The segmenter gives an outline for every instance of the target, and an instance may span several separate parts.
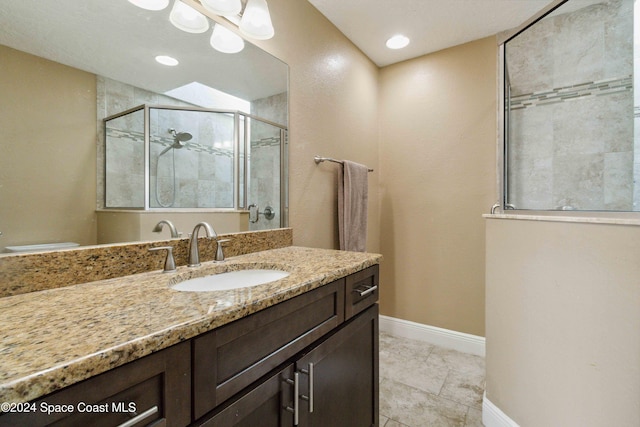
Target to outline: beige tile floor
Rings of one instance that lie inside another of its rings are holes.
[[[444,427],[448,426],[467,427],[481,427],[482,398],[485,382],[485,366],[483,357],[468,354],[435,346],[424,342],[400,338],[384,333],[380,333],[380,427]]]

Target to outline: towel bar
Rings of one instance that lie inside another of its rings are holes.
[[[318,164],[322,162],[327,161],[342,164],[344,164],[344,161],[340,160],[332,159],[334,158],[316,156],[314,158],[315,163]],[[374,171],[374,169],[368,168],[369,173]]]

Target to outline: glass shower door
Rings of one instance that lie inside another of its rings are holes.
[[[153,208],[234,208],[234,113],[221,112],[151,108],[150,115],[150,179],[149,206]]]
[[[282,128],[275,124],[252,117],[248,119],[249,139],[250,143],[248,188],[249,218],[249,230],[260,230],[276,228],[281,226],[283,212],[286,208],[286,204],[282,197],[283,190],[282,185],[286,185],[286,179],[280,179],[284,174],[282,167],[285,162],[286,149],[285,132]]]
[[[111,208],[119,208],[140,209],[144,208],[145,190],[145,152],[144,111],[143,107],[138,107],[106,119],[104,124],[105,136],[105,206]]]

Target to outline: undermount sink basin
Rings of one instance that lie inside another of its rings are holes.
[[[203,292],[229,290],[260,285],[281,279],[287,277],[290,273],[279,270],[255,269],[247,269],[245,270],[233,271],[195,278],[184,281],[172,286],[172,289],[180,291],[197,292]]]

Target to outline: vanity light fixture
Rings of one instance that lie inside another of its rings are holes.
[[[244,40],[238,35],[220,24],[214,24],[210,42],[211,46],[218,51],[224,53],[238,53],[244,49]]]
[[[406,47],[409,43],[410,42],[409,38],[403,35],[399,34],[397,34],[388,39],[386,43],[386,46],[391,49],[400,49]]]
[[[224,17],[228,21],[237,26],[240,33],[248,37],[260,40],[267,40],[274,36],[274,29],[266,0],[247,0],[243,11],[243,4],[246,0],[199,0],[200,4],[208,11]],[[207,17],[192,7],[180,0],[175,0],[169,17],[170,22],[179,29],[191,33],[203,33],[209,29],[209,21]],[[223,53],[236,53],[244,50],[244,40],[233,31],[218,23],[214,23],[210,41],[210,45],[215,49]],[[161,10],[168,5],[169,0],[127,0],[133,4],[147,10]],[[160,62],[166,65],[177,65],[177,62],[169,64],[155,58]]]
[[[207,18],[202,14],[180,0],[175,0],[174,4],[169,17],[171,23],[176,27],[186,32],[193,33],[201,33],[206,32],[209,28],[209,23]]]
[[[199,0],[204,8],[211,12],[224,17],[232,23],[238,26],[241,33],[248,37],[261,40],[266,40],[274,37],[274,29],[266,0],[247,0],[243,11],[242,6],[243,2],[240,0]]]
[[[155,57],[155,60],[159,63],[163,65],[170,66],[176,66],[180,63],[179,62],[178,60],[172,57],[164,55],[159,55]]]
[[[200,0],[200,2],[204,8],[215,14],[222,16],[233,16],[237,15],[241,13],[242,7],[241,0]]]
[[[165,9],[169,5],[169,0],[127,0],[131,3],[141,8],[148,10],[157,11]]]
[[[272,38],[274,35],[274,30],[269,12],[268,6],[266,0],[248,0],[247,4],[243,13],[239,26],[240,31],[246,36],[260,40],[266,40]]]

